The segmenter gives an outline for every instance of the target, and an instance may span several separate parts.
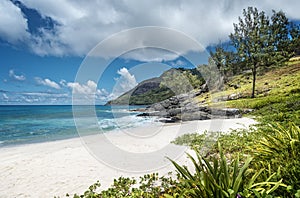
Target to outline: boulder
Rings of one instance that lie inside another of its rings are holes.
[[[181,120],[177,117],[172,117],[170,118],[161,118],[160,117],[159,122],[168,123],[173,123],[178,122]]]
[[[227,99],[228,100],[235,100],[241,98],[242,94],[241,96],[241,93],[234,93],[230,95],[229,95]]]
[[[198,111],[200,112],[185,113],[181,115],[181,120],[184,121],[200,120],[206,120],[211,119],[211,116],[208,114],[204,112],[202,112]]]
[[[179,114],[181,114],[181,108],[172,108],[174,109],[169,109],[167,112],[169,116],[175,116]]]

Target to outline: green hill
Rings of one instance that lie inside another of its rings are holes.
[[[171,97],[177,94],[173,90],[180,92],[185,92],[185,90],[172,89],[172,87],[178,87],[176,83],[180,83],[180,87],[187,89],[197,88],[201,86],[204,82],[200,74],[197,69],[172,68],[164,72],[161,76],[143,81],[137,85],[137,86],[113,100],[108,101],[106,105],[123,105],[127,104],[132,105],[147,105],[156,103],[162,101]]]

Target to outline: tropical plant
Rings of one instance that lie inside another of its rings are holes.
[[[229,164],[226,159],[219,143],[220,158],[214,157],[211,161],[206,158],[201,156],[197,150],[196,153],[196,158],[189,154],[188,155],[193,164],[195,169],[193,174],[186,166],[181,166],[171,159],[171,161],[174,165],[181,176],[180,182],[182,185],[181,194],[188,197],[201,197],[205,198],[212,197],[248,197],[252,196],[261,197],[267,197],[267,195],[271,195],[279,186],[285,186],[281,180],[273,182],[272,180],[275,174],[271,174],[264,182],[257,182],[257,178],[265,171],[262,169],[257,172],[249,168],[250,163],[252,159],[250,156],[241,167],[238,158]],[[178,197],[178,193],[176,194],[169,194],[165,197]]]
[[[250,147],[251,150],[255,149],[254,156],[255,156],[254,160],[256,167],[272,167],[272,171],[280,170],[280,175],[283,179],[283,183],[290,185],[289,190],[291,194],[288,195],[297,193],[297,190],[300,190],[300,132],[300,128],[293,123],[289,123],[288,126],[279,124],[271,124],[265,128],[261,128],[260,131],[262,134],[262,138],[254,143],[252,147]],[[287,192],[281,192],[282,195]]]

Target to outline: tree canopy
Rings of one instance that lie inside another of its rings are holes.
[[[211,52],[211,57],[220,71],[224,76],[233,75],[241,71],[248,70],[252,71],[253,82],[251,98],[255,96],[255,87],[256,77],[258,70],[265,70],[271,66],[283,64],[296,53],[297,46],[300,44],[299,27],[289,21],[285,14],[281,11],[278,12],[274,11],[271,17],[267,16],[265,12],[252,7],[243,10],[243,16],[238,18],[238,23],[233,23],[234,31],[229,36],[231,43],[232,50],[227,50],[220,45],[216,47],[215,52]]]

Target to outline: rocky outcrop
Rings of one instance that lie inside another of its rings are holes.
[[[146,111],[137,116],[155,116],[159,117],[159,121],[164,122],[190,121],[191,120],[204,120],[220,118],[232,118],[241,117],[242,111],[238,109],[232,108],[212,108],[207,106],[203,106],[202,104],[198,102],[193,100],[194,97],[204,92],[205,90],[201,89],[198,91],[196,91],[186,94],[177,95],[158,103],[152,105],[147,107]]]

